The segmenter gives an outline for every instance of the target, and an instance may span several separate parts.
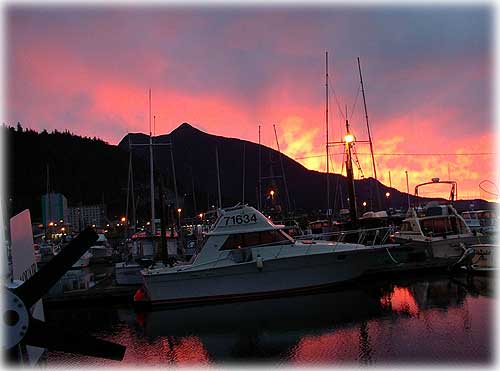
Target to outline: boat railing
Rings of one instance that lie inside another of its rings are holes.
[[[297,240],[322,240],[338,242],[344,242],[355,243],[367,246],[370,245],[383,244],[387,242],[390,236],[395,232],[395,228],[391,226],[389,227],[383,227],[366,229],[331,232],[319,234],[311,234],[299,236],[296,237]]]

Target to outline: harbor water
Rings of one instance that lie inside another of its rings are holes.
[[[381,279],[353,284],[347,287],[299,296],[146,311],[136,311],[131,306],[53,307],[46,309],[46,318],[66,328],[90,333],[98,337],[120,343],[127,347],[124,360],[120,362],[49,351],[46,362],[50,366],[134,366],[219,365],[223,364],[248,365],[324,366],[391,365],[488,365],[494,362],[494,276],[471,276],[464,273],[452,276],[444,274],[418,275],[397,279]]]

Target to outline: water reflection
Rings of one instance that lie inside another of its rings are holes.
[[[289,364],[353,364],[461,362],[482,363],[491,362],[492,308],[492,277],[469,277],[464,275],[459,277],[437,276],[430,278],[391,282],[371,282],[336,291],[293,297],[141,312],[134,312],[131,308],[107,309],[115,314],[107,317],[110,322],[92,327],[97,335],[128,345],[124,363],[147,364],[209,363],[218,362]],[[50,353],[49,363],[95,364],[114,363],[109,361]],[[96,311],[102,316],[103,308]],[[78,323],[83,325],[82,316]]]

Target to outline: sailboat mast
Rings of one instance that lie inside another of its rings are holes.
[[[289,194],[287,184],[284,168],[283,161],[283,157],[280,148],[275,125],[273,125],[275,136],[277,147],[280,157],[280,164],[285,190],[287,201],[288,212],[290,213],[291,211],[291,206]]]
[[[221,195],[220,175],[219,172],[219,160],[218,147],[216,144],[216,165],[217,177],[218,195],[218,208],[220,209],[222,208]]]
[[[131,170],[131,164],[132,160],[131,155],[132,155],[131,150],[130,135],[128,132],[127,137],[128,135],[129,153],[129,164],[128,171],[127,188],[126,205],[125,216],[127,225],[129,221],[129,202],[130,190]]]
[[[192,185],[193,201],[193,208],[194,208],[193,212],[195,217],[196,217],[197,209],[196,197],[195,190],[194,179],[194,175],[192,167],[191,168],[191,181]]]
[[[134,234],[136,230],[136,211],[135,204],[134,187],[133,172],[132,161],[132,157],[131,160],[130,165],[131,173],[130,182],[131,186],[131,190],[132,210],[132,228]]]
[[[258,138],[259,142],[258,155],[258,162],[259,160],[258,169],[258,178],[259,176],[258,183],[258,208],[260,212],[262,210],[261,199],[262,191],[261,187],[262,179],[261,181],[262,176],[261,171],[261,127],[259,124],[258,131]]]
[[[150,180],[151,202],[151,230],[153,235],[157,234],[156,233],[155,222],[155,216],[154,193],[154,182],[153,147],[152,135],[151,118],[151,89],[149,89],[149,124],[150,134],[149,138],[150,160]]]
[[[326,65],[325,63],[326,68],[325,83],[325,112],[326,134],[326,171],[327,205],[327,215],[328,223],[331,224],[330,209],[330,192],[329,161],[329,103],[329,89],[328,82],[329,78],[328,71],[328,52],[326,51],[325,59]]]
[[[173,141],[171,138],[170,143],[170,154],[172,170],[173,181],[175,197],[175,203],[176,211],[179,207],[178,196],[176,180],[175,164],[174,160],[173,149]]]
[[[47,202],[46,209],[46,228],[45,228],[47,237],[48,230],[48,226],[50,222],[51,211],[50,198],[50,185],[49,164],[47,164],[46,167],[47,178],[46,191],[47,192],[46,199],[46,204]]]
[[[408,172],[409,171],[405,170],[406,179],[407,191],[407,198],[408,208],[410,208],[410,200],[409,187],[409,183]]]
[[[348,190],[349,200],[349,204],[351,220],[352,226],[355,226],[357,222],[357,211],[355,195],[354,184],[354,178],[352,160],[351,147],[353,140],[349,130],[348,117],[346,113],[346,124],[347,134],[345,139],[346,151],[346,169]]]
[[[377,180],[376,166],[375,164],[373,146],[370,129],[367,110],[365,94],[364,86],[363,82],[361,68],[360,63],[360,59],[358,56],[357,60],[358,64],[358,68],[360,79],[360,81],[362,92],[364,107],[365,117],[367,128],[369,143],[372,160],[372,163],[374,175],[375,180]]]
[[[245,142],[243,142],[243,150],[242,171],[242,204],[245,204],[245,147]]]

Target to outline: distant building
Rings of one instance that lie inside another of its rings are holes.
[[[97,227],[103,227],[105,221],[104,218],[105,211],[103,205],[84,205],[76,207],[68,207],[65,219],[65,223],[71,225],[72,230],[77,232],[82,230],[86,227],[95,225]]]
[[[65,219],[65,215],[68,209],[67,200],[65,196],[59,193],[49,193],[49,194],[42,195],[41,203],[42,201],[42,224],[46,225],[51,222],[57,223],[61,220]]]

